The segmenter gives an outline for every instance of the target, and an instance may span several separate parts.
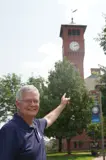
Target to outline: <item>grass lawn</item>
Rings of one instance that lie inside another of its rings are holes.
[[[72,153],[72,155],[68,155],[65,153],[60,153],[52,154],[48,154],[47,159],[48,160],[92,160],[95,158],[91,156],[90,153],[86,152],[74,152],[76,153]]]

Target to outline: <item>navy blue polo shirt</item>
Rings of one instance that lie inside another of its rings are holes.
[[[44,118],[40,119],[35,119],[32,126],[29,126],[19,115],[15,114],[12,120],[11,120],[1,128],[0,133],[0,160],[46,160],[46,156],[45,149],[44,140],[43,138],[44,130],[47,124],[47,122]]]

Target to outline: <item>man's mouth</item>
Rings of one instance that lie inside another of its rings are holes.
[[[36,108],[32,109],[27,109],[30,111],[34,111],[38,109]]]

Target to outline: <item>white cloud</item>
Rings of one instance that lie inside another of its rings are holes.
[[[40,63],[39,62],[35,62],[27,61],[28,62],[23,62],[22,66],[23,70],[24,68],[27,69],[38,69],[36,68],[40,67]]]
[[[61,51],[61,46],[57,45],[58,44],[54,44],[50,42],[46,44],[43,44],[38,50],[38,52],[43,53],[47,55],[55,57],[53,56],[56,55],[58,54],[56,53]],[[53,54],[53,55],[52,56],[52,54]],[[59,57],[59,54],[58,55]]]
[[[88,8],[90,6],[94,5],[98,3],[98,0],[92,0],[94,1],[90,0],[89,1],[81,0],[73,0],[75,1],[71,0],[58,0],[58,3],[64,5],[66,7],[71,9],[69,10],[79,8]]]
[[[47,79],[48,73],[49,71],[54,68],[54,65],[56,61],[61,60],[62,60],[62,56],[61,45],[50,43],[46,43],[48,44],[43,44],[38,50],[38,54],[42,54],[41,55],[45,54],[45,57],[43,61],[35,62],[31,61],[23,62],[22,66],[21,67],[21,72],[24,73],[25,76],[26,74],[25,78],[31,75],[32,72],[34,76],[35,75],[37,76],[39,75],[43,77],[46,77]]]
[[[100,45],[95,45],[95,43],[93,43],[93,46],[95,46],[90,48],[87,46],[85,53],[84,63],[84,67],[85,77],[89,76],[90,74],[90,68],[95,68],[98,67],[96,68],[100,67],[98,65],[100,64],[106,66],[106,54],[105,56],[102,50],[103,49],[98,46]]]

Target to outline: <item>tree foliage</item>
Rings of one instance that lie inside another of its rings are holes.
[[[103,15],[105,20],[105,24],[101,32],[101,33],[98,34],[98,38],[96,39],[99,43],[99,44],[102,48],[104,52],[105,56],[106,54],[106,14]],[[102,95],[102,103],[103,111],[103,115],[106,116],[106,106],[105,108],[106,104],[106,85],[105,85],[101,87]],[[101,66],[100,64],[100,68],[103,73],[102,77],[101,75],[100,83],[102,83],[106,84],[106,67],[105,66]]]
[[[9,74],[4,76],[1,78],[0,79],[0,121],[4,121],[10,116],[14,114],[15,111],[16,113],[15,101],[15,97],[17,89],[20,87],[21,83],[21,77],[20,77],[13,73],[14,74]]]
[[[50,71],[50,73],[48,79],[48,94],[49,100],[48,98],[49,104],[49,111],[53,110],[56,106],[60,104],[60,100],[63,94],[66,93],[68,98],[69,97],[71,98],[71,102],[70,103],[65,109],[57,121],[48,129],[47,134],[50,136],[57,136],[55,137],[60,138],[64,137],[70,140],[72,137],[80,133],[82,133],[83,129],[86,128],[87,124],[89,123],[91,110],[90,105],[90,100],[87,92],[84,85],[84,82],[77,71],[76,70],[73,65],[70,64],[70,62],[64,59],[63,62],[59,61],[60,62],[55,63],[55,70]]]
[[[105,116],[106,118],[106,67],[105,67],[101,65],[100,64],[100,68],[103,74],[102,74],[100,78],[100,82],[99,82],[101,85],[100,89],[102,93],[102,104],[103,116]]]
[[[92,140],[96,141],[96,142],[102,138],[102,134],[101,131],[102,133],[101,128],[101,123],[90,123],[87,125],[87,129],[86,132],[88,135],[88,136],[92,138]],[[106,139],[106,117],[103,117],[103,126],[104,136]]]
[[[100,123],[90,123],[87,127],[87,132],[88,136],[92,138],[92,140],[96,141],[100,139],[101,135],[101,127]]]
[[[101,32],[101,33],[98,34],[98,36],[97,41],[98,41],[100,46],[101,46],[103,50],[105,55],[106,55],[106,15],[104,15],[105,20],[105,24]]]

